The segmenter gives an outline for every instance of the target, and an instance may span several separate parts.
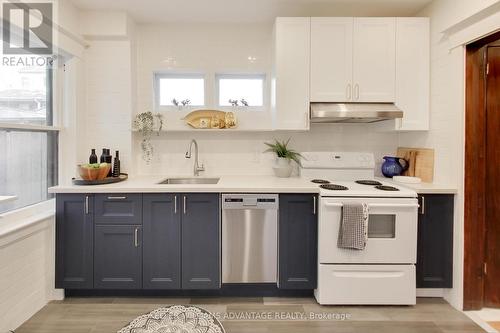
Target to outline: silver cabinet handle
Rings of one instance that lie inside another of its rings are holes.
[[[128,198],[125,196],[108,196],[107,199],[110,200],[124,200]]]
[[[352,97],[352,87],[350,83],[347,86],[346,97],[347,95],[347,100],[350,101]]]
[[[355,100],[359,100],[360,94],[359,84],[356,83],[354,86]]]
[[[85,198],[85,214],[89,214],[89,197],[88,194]]]
[[[186,205],[187,201],[185,194],[183,197],[183,213],[186,214],[187,212],[187,203]]]
[[[174,198],[174,214],[177,214],[177,209],[178,211],[177,206],[177,195],[175,195]]]
[[[134,246],[137,248],[139,246],[138,239],[138,233],[139,229],[140,228],[136,227],[134,233]]]
[[[317,204],[316,202],[317,200],[315,194],[313,197],[313,215],[316,215],[316,208]]]
[[[420,214],[423,215],[425,214],[425,197],[423,196],[421,196],[421,207]]]

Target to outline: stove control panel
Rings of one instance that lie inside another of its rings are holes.
[[[349,152],[301,152],[304,157],[302,161],[302,167],[305,169],[309,168],[316,169],[374,169],[375,165],[375,162],[373,153]]]

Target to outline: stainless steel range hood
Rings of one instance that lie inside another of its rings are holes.
[[[394,103],[310,103],[310,117],[312,123],[372,123],[387,120],[401,118],[403,117],[403,112]]]

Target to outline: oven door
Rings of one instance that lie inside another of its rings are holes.
[[[319,215],[319,237],[318,241],[319,253],[319,263],[324,264],[354,263],[359,264],[367,263],[382,264],[412,264],[416,262],[417,231],[418,204],[417,199],[407,198],[339,198],[321,197]],[[342,214],[342,206],[343,202],[360,202],[367,203],[369,207],[368,238],[365,250],[341,249],[337,245]]]

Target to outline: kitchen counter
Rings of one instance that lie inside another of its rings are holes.
[[[389,179],[384,179],[396,185],[405,187],[413,190],[419,194],[455,194],[459,191],[455,186],[447,185],[436,183],[426,183],[424,182],[416,184],[412,184],[393,181]]]
[[[187,177],[193,176],[164,176],[141,176],[131,177],[125,181],[118,183],[102,185],[85,186],[69,184],[64,184],[49,188],[49,193],[181,193],[207,193],[211,192],[216,193],[242,192],[249,193],[319,193],[319,189],[317,185],[311,183],[307,180],[299,177],[281,178],[273,176],[221,176],[218,184],[156,184],[166,178]],[[217,176],[202,176],[199,178],[209,178]]]

